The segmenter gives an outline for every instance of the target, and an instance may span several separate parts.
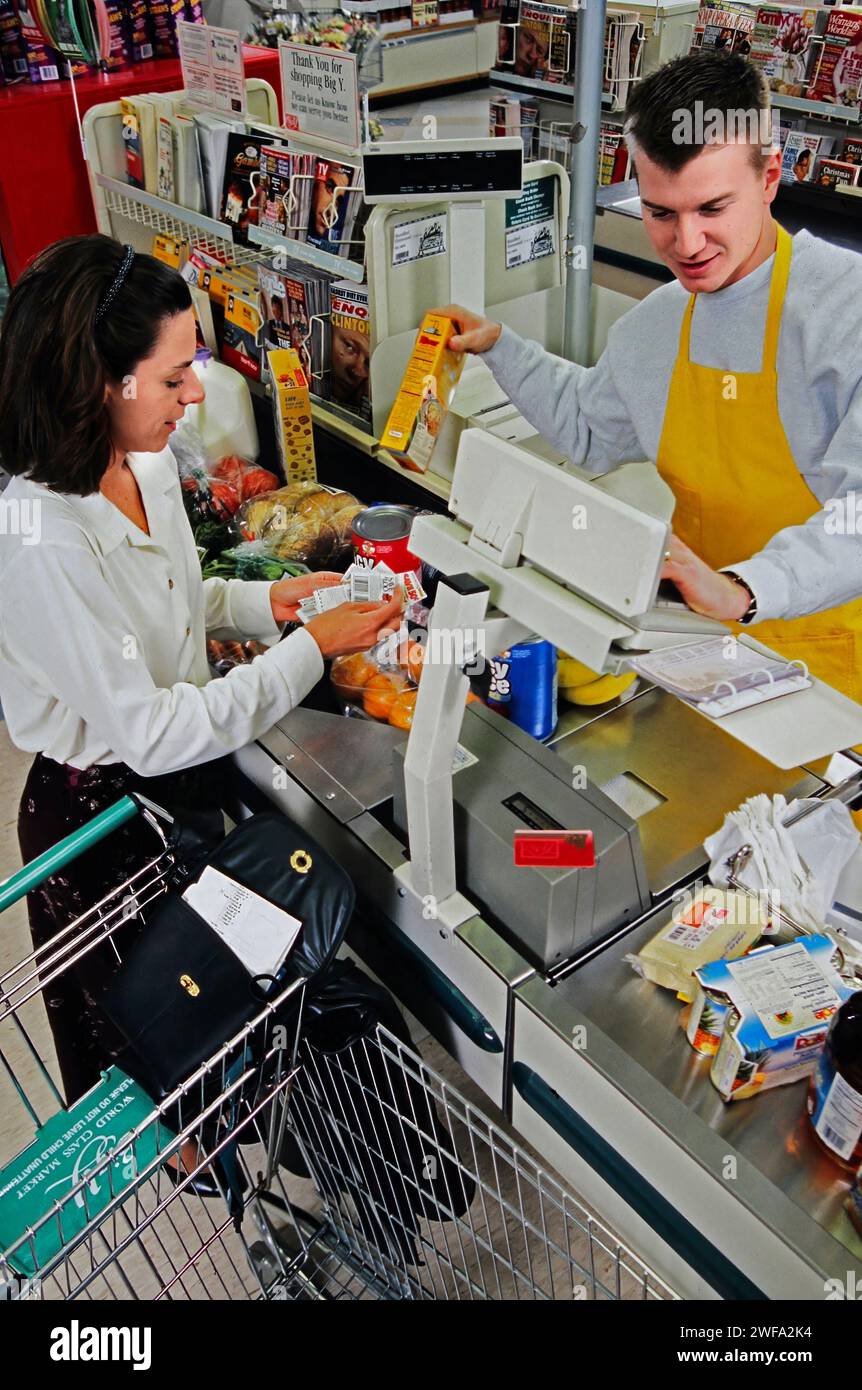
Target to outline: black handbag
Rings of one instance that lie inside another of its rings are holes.
[[[324,973],[335,956],[352,915],[355,895],[350,878],[325,850],[282,814],[266,812],[242,821],[196,869],[211,865],[301,921],[300,936],[275,982],[264,976],[254,980],[204,919],[175,892],[158,901],[138,939],[99,1003],[102,1009],[130,1043],[131,1055],[123,1058],[124,1067],[157,1098],[163,1098],[207,1060],[262,1009],[266,997],[281,992],[291,980],[302,977],[312,982]]]

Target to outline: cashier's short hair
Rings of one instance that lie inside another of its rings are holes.
[[[112,457],[110,422],[106,404],[106,388],[134,375],[137,365],[153,353],[164,319],[192,307],[189,288],[179,273],[147,254],[136,254],[107,311],[96,317],[124,264],[125,249],[110,237],[99,234],[67,238],[50,245],[32,261],[12,290],[0,330],[0,458],[7,472],[25,475],[59,492],[85,496],[96,492]]]
[[[742,140],[750,142],[754,167],[761,172],[771,147],[771,114],[769,89],[763,74],[742,56],[711,48],[699,50],[668,62],[633,86],[626,108],[624,129],[629,150],[636,165],[639,150],[655,163],[672,172],[678,172],[707,145]]]

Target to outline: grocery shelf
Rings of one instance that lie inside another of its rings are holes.
[[[122,181],[101,173],[93,173],[94,180],[104,190],[106,210],[163,234],[188,242],[195,247],[234,264],[255,264],[265,259],[261,252],[234,241],[232,229],[229,225],[165,200]]]
[[[794,111],[823,119],[829,119],[856,125],[860,120],[860,108],[855,106],[845,106],[777,93],[771,93],[771,101],[773,106]]]
[[[280,252],[318,268],[339,279],[348,279],[361,284],[365,279],[365,269],[363,264],[324,251],[307,242],[302,242],[263,230],[258,227],[249,227],[248,232],[250,240],[266,250]]]
[[[403,478],[407,479],[419,487],[448,502],[451,492],[452,483],[450,479],[434,473],[430,470],[424,473],[417,473],[404,469],[387,450],[380,448],[374,455],[376,461],[382,464]]]
[[[531,93],[556,97],[562,101],[572,101],[574,97],[574,88],[572,84],[550,82],[509,73],[494,67],[489,74],[492,85],[507,86]],[[602,105],[607,109],[614,109],[614,97],[612,93],[602,92]]]

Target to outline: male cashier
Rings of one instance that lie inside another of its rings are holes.
[[[515,406],[575,464],[600,474],[623,462],[652,458],[675,495],[674,534],[663,574],[676,584],[691,609],[723,621],[757,622],[759,638],[777,652],[804,660],[811,672],[857,700],[862,696],[862,539],[856,537],[855,494],[862,498],[862,356],[858,306],[862,303],[862,257],[801,231],[792,239],[773,219],[771,209],[779,183],[780,155],[763,142],[769,120],[739,121],[742,113],[767,113],[769,95],[760,73],[740,56],[705,51],[670,62],[637,84],[627,106],[626,132],[637,175],[646,230],[656,251],[677,278],[650,294],[612,327],[605,352],[593,369],[562,361],[510,331],[457,308],[445,309],[460,329],[451,346],[481,354]],[[713,113],[726,116],[721,141],[711,142],[708,134],[723,130]]]

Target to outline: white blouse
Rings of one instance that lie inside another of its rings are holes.
[[[224,678],[212,680],[205,652],[206,636],[276,643],[281,630],[272,617],[268,583],[202,578],[192,531],[185,514],[175,459],[168,447],[160,454],[130,454],[128,461],[140,489],[151,534],[147,536],[100,492],[84,498],[56,492],[17,476],[0,497],[0,702],[14,745],[76,767],[123,762],[142,776],[160,775],[226,755],[260,736],[303,699],[323,673],[322,655],[312,635],[301,628],[249,664],[235,668]]]

